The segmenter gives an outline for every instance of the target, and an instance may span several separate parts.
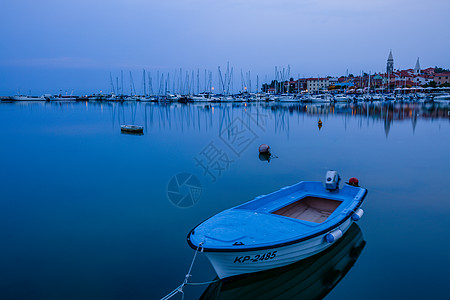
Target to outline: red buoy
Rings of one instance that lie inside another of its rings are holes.
[[[261,144],[259,147],[259,152],[262,153],[270,153],[270,147],[266,144]]]
[[[357,178],[353,177],[351,179],[350,177],[348,184],[356,187],[359,187],[359,180]]]

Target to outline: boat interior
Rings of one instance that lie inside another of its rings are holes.
[[[308,196],[300,199],[295,202],[281,208],[271,213],[274,214],[310,222],[319,223],[326,221],[329,216],[333,213],[342,202],[337,200],[333,200],[324,198],[314,197]]]

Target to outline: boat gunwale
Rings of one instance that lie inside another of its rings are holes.
[[[338,227],[350,218],[355,211],[360,207],[366,196],[369,190],[363,188],[364,194],[360,198],[357,204],[354,209],[349,211],[346,216],[342,218],[339,222],[311,235],[292,240],[271,245],[253,247],[245,248],[237,248],[233,249],[229,248],[213,248],[201,247],[201,252],[246,252],[277,248],[286,246],[302,242],[316,237],[325,234],[334,229]],[[195,250],[199,249],[199,246],[193,244],[190,237],[197,227],[216,215],[214,215],[201,222],[192,229],[189,232],[187,236],[187,242],[190,247]]]

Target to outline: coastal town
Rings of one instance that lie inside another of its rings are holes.
[[[384,72],[349,74],[337,77],[330,76],[320,77],[294,78],[290,76],[290,68],[275,68],[275,79],[259,86],[259,79],[257,75],[256,88],[252,88],[252,81],[249,71],[244,75],[241,70],[240,86],[235,93],[236,79],[228,64],[224,74],[218,66],[217,83],[213,84],[213,72],[205,70],[204,83],[201,88],[199,70],[185,73],[181,70],[171,77],[170,73],[164,74],[157,71],[156,82],[152,78],[149,72],[143,71],[140,93],[136,90],[131,71],[129,75],[129,92],[125,92],[123,71],[115,79],[110,72],[110,91],[81,96],[62,92],[56,95],[46,94],[40,96],[20,94],[0,97],[1,101],[126,101],[190,103],[195,102],[281,102],[322,103],[345,102],[352,103],[374,101],[450,102],[450,70],[438,66],[422,69],[418,58],[413,68],[405,69],[395,69],[392,51],[390,50]],[[157,88],[152,87],[155,83]]]
[[[372,74],[364,73],[355,75],[353,74],[346,74],[345,76],[335,77],[328,76],[321,78],[300,78],[296,80],[293,78],[283,81],[274,80],[269,84],[263,84],[262,91],[270,94],[287,93],[296,93],[307,92],[311,93],[320,92],[337,92],[354,93],[375,92],[404,91],[411,91],[439,89],[444,89],[450,87],[450,70],[445,69],[438,67],[429,67],[425,69],[421,68],[419,59],[418,57],[414,68],[402,70],[394,68],[394,58],[390,50],[386,65],[386,72]]]

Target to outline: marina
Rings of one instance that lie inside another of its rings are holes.
[[[350,94],[328,93],[323,92],[319,93],[282,94],[254,93],[242,93],[230,95],[226,95],[207,93],[200,94],[176,95],[169,94],[165,95],[138,96],[107,94],[84,96],[53,96],[49,95],[37,96],[28,96],[22,95],[9,97],[5,96],[0,99],[2,101],[46,101],[55,102],[59,101],[124,102],[136,102],[181,103],[208,103],[273,102],[296,103],[339,103],[390,102],[415,103],[450,102],[450,98],[449,94],[450,88],[442,87],[444,88],[409,88],[399,89],[392,93],[354,93]]]

